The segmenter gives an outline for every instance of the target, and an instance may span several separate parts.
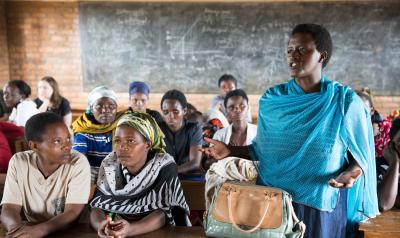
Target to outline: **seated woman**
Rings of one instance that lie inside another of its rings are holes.
[[[85,113],[75,120],[72,125],[72,129],[74,133],[74,140],[73,149],[85,154],[91,166],[92,184],[95,184],[99,168],[103,160],[112,150],[112,131],[116,128],[117,106],[117,99],[114,91],[104,86],[99,86],[91,91],[88,97],[89,98],[88,107]]]
[[[4,173],[7,172],[9,162],[14,152],[16,152],[12,150],[16,148],[11,144],[16,142],[15,141],[24,136],[24,129],[12,123],[0,121],[0,173]]]
[[[375,110],[372,98],[372,93],[368,88],[364,88],[356,91],[357,95],[361,98],[366,108],[370,115],[373,128],[374,141],[375,147],[375,157],[383,157],[383,151],[387,146],[390,140],[389,136],[389,132],[391,125],[391,121],[385,118],[376,110]]]
[[[22,80],[11,80],[4,86],[3,95],[4,100],[7,107],[12,108],[11,114],[9,117],[9,121],[19,126],[24,127],[26,122],[31,116],[35,115],[38,111],[34,102],[28,98],[31,93],[31,89],[29,85]]]
[[[184,118],[187,113],[187,101],[185,95],[181,92],[177,90],[168,90],[163,96],[161,100],[161,105],[162,115],[164,119],[159,125],[165,136],[166,150],[175,160],[178,165],[178,172],[181,174],[197,171],[200,167],[202,153],[198,150],[202,147],[203,138],[202,140],[202,126],[195,122],[189,121]]]
[[[9,115],[10,117],[11,109],[12,108],[7,107],[3,98],[3,91],[4,90],[0,89],[0,122],[3,121],[8,121]]]
[[[33,101],[36,103],[37,107],[40,112],[50,111],[55,113],[61,116],[68,128],[70,127],[72,122],[72,116],[70,104],[68,100],[60,95],[59,87],[56,81],[53,77],[47,76],[41,79],[38,84],[38,97]]]
[[[219,78],[218,83],[219,91],[220,89],[219,95],[216,95],[212,100],[211,105],[210,103],[210,108],[216,109],[220,111],[227,117],[228,113],[225,107],[224,102],[227,93],[237,88],[237,79],[232,75],[228,74],[224,74]],[[252,119],[250,107],[249,106],[247,117],[248,122],[252,123]]]
[[[384,150],[383,157],[378,157],[376,160],[376,165],[378,181],[378,198],[379,210],[383,212],[389,210],[394,206],[398,207],[400,206],[399,185],[400,149],[400,118],[396,118],[396,119],[392,121],[392,126],[390,130],[390,140],[388,147]]]
[[[89,198],[90,182],[90,168],[85,156],[78,152],[71,151],[71,146],[70,134],[61,117],[53,113],[45,112],[34,115],[27,121],[25,129],[25,136],[31,150],[17,153],[13,157],[10,162],[7,174],[2,201],[1,222],[7,231],[7,237],[43,237],[51,233],[66,227],[78,218]]]
[[[216,132],[213,137],[214,140],[221,141],[230,146],[246,146],[251,144],[257,133],[257,126],[247,122],[248,106],[248,98],[245,92],[241,89],[237,89],[232,91],[228,92],[224,100],[224,105],[227,110],[227,115],[232,124]],[[207,170],[206,179],[206,207],[208,208],[215,190],[219,186],[227,180],[233,180],[244,181],[253,180],[257,177],[257,172],[252,162],[242,159],[233,157],[229,157],[219,161],[212,159],[205,159],[203,163],[203,168]]]
[[[130,83],[129,88],[129,94],[130,110],[138,111],[141,112],[145,112],[151,115],[157,122],[157,123],[161,123],[163,120],[161,115],[158,111],[147,108],[147,104],[149,99],[150,89],[148,85],[144,82],[139,81],[135,81]]]
[[[227,111],[228,120],[232,122],[228,127],[219,130],[214,134],[213,139],[216,140],[221,141],[229,145],[236,146],[241,146],[250,145],[257,133],[257,126],[253,124],[247,123],[247,118],[249,107],[248,102],[248,98],[245,92],[241,89],[237,89],[232,91],[228,92],[224,100],[224,105]]]
[[[242,89],[237,89],[232,91],[228,92],[224,100],[224,106],[227,111],[228,120],[233,123],[228,126],[223,128],[215,132],[212,139],[224,142],[226,144],[234,146],[243,146],[250,145],[257,133],[257,126],[253,124],[247,122],[248,104],[248,99],[247,95]],[[208,169],[212,163],[217,161],[203,157],[202,165],[204,170],[208,170]]]
[[[214,135],[218,130],[229,126],[229,123],[227,119],[223,114],[223,113],[218,110],[210,108],[205,111],[203,115],[203,119],[204,123],[203,128],[203,136],[209,138],[213,138]]]
[[[101,166],[95,194],[90,204],[92,208],[90,219],[93,228],[97,230],[99,236],[124,237],[142,234],[156,230],[167,224],[172,225],[190,225],[187,218],[189,210],[184,197],[178,177],[177,166],[172,157],[165,152],[164,136],[154,118],[145,113],[133,112],[124,115],[118,122],[114,139],[114,151],[105,158]],[[115,221],[105,220],[105,214],[116,214]]]

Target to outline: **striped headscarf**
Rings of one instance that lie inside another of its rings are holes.
[[[165,149],[166,145],[164,141],[165,136],[159,127],[154,118],[149,115],[150,114],[134,111],[124,114],[118,121],[117,126],[123,125],[127,125],[133,128],[138,131],[141,135],[151,142],[151,150],[157,153],[165,153]]]

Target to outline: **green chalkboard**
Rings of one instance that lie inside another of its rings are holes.
[[[343,2],[319,3],[315,2],[301,3],[126,3],[82,2],[79,7],[80,17],[80,32],[82,52],[83,84],[87,91],[100,84],[109,85],[117,91],[126,92],[128,83],[134,80],[143,80],[149,83],[153,92],[164,92],[169,89],[176,88],[188,93],[213,93],[217,91],[217,79],[224,73],[231,73],[239,79],[239,86],[249,93],[259,94],[269,87],[287,80],[289,75],[286,63],[286,47],[290,31],[295,24],[310,22],[325,25],[331,32],[334,44],[333,55],[325,73],[331,78],[355,88],[368,86],[379,95],[400,95],[400,82],[398,75],[400,60],[400,3],[392,2],[375,3]]]

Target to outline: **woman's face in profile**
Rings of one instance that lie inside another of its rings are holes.
[[[3,98],[7,107],[12,108],[16,106],[21,100],[25,98],[24,95],[22,95],[17,87],[13,85],[6,84],[3,90]]]
[[[133,174],[141,169],[144,165],[146,161],[148,153],[150,149],[150,142],[146,141],[144,137],[135,129],[127,125],[121,125],[116,128],[114,139],[114,150],[116,153],[118,159],[124,167],[127,167],[129,171]]]

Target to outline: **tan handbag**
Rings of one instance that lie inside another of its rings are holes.
[[[242,183],[225,182],[215,194],[209,210],[207,212],[205,219],[205,228],[207,236],[220,237],[303,237],[306,225],[299,221],[293,210],[290,195],[281,189]],[[297,231],[292,230],[297,225]]]

